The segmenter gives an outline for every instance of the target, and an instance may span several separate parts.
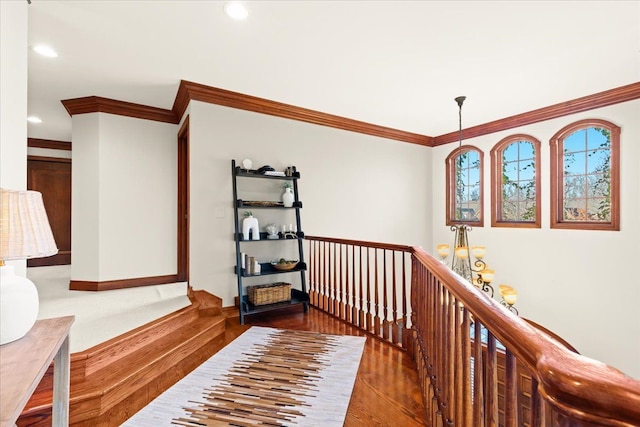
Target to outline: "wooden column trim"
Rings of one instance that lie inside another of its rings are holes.
[[[548,120],[590,110],[633,100],[640,98],[640,82],[630,84],[568,101],[490,122],[462,130],[462,139],[468,139],[505,130]],[[456,131],[433,138],[433,146],[437,146],[458,141],[459,133]]]
[[[185,112],[189,102],[193,100],[276,116],[349,131],[426,146],[431,146],[433,138],[428,136],[377,125],[343,117],[257,97],[201,84],[182,80],[177,93],[173,108],[174,116],[181,117]]]
[[[53,140],[34,138],[28,138],[27,140],[28,144],[27,145],[32,148],[39,148],[52,149],[72,151],[72,141],[63,141]]]
[[[71,280],[69,284],[69,290],[98,291],[110,290],[146,286],[166,284],[179,282],[177,275],[163,275],[165,276],[143,277],[139,278],[125,279],[106,281],[87,281]]]
[[[178,218],[177,225],[177,276],[180,281],[188,281],[189,277],[189,261],[190,199],[190,155],[189,116],[187,116],[184,121],[177,135],[177,155],[178,163],[177,168],[178,172],[177,177],[177,214]]]
[[[72,116],[78,114],[100,112],[167,123],[178,124],[179,120],[171,109],[170,110],[106,98],[95,96],[89,96],[87,97],[63,100],[61,101],[68,113]]]

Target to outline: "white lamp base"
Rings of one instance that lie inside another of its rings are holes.
[[[15,275],[14,267],[5,265],[0,268],[0,345],[2,345],[22,338],[32,327],[37,319],[39,307],[39,301],[37,289],[33,283],[28,278]]]

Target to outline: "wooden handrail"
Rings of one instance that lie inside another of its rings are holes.
[[[512,426],[640,426],[640,382],[607,365],[579,354],[568,343],[537,324],[518,317],[419,247],[337,238],[307,236],[310,255],[310,291],[312,304],[391,344],[407,350],[416,360],[425,406],[434,425],[450,425],[476,427],[497,425]],[[404,264],[411,256],[411,269]]]
[[[579,354],[579,351],[564,339],[548,329],[541,325],[531,320],[526,318],[521,318],[526,322],[532,326],[540,332],[544,333],[553,339],[557,341],[563,346],[569,350],[575,353]]]
[[[494,336],[528,368],[539,384],[539,391],[543,399],[565,418],[575,423],[570,425],[587,425],[636,426],[640,425],[640,382],[629,377],[613,367],[572,352],[537,330],[522,319],[508,311],[494,300],[485,296],[481,292],[420,248],[415,246],[412,251],[416,260],[430,271],[455,297],[465,307],[473,314],[474,318],[487,327]]]
[[[305,236],[306,240],[318,241],[322,241],[330,243],[335,243],[349,245],[359,246],[380,249],[392,250],[411,253],[414,249],[412,246],[395,244],[374,242],[348,239],[326,237],[310,236]]]

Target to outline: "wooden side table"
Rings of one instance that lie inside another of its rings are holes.
[[[52,408],[53,426],[69,426],[69,408],[70,360],[68,335],[75,316],[67,316],[50,319],[45,319],[37,321],[32,329],[22,339],[0,346],[0,426],[13,426],[28,401],[53,360],[54,364],[53,391],[53,404]]]

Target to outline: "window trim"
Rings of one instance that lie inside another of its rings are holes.
[[[471,226],[480,227],[484,227],[484,166],[484,155],[483,151],[476,147],[471,145],[465,145],[457,148],[450,153],[445,160],[446,176],[446,225],[466,224]],[[471,151],[476,151],[479,155],[479,185],[480,191],[478,217],[478,221],[464,221],[455,219],[455,194],[451,194],[457,187],[451,183],[455,183],[455,159],[460,155]]]
[[[567,125],[557,132],[550,140],[550,174],[551,194],[550,201],[551,229],[559,229],[599,230],[614,231],[620,231],[620,225],[620,138],[621,128],[606,120],[594,119],[585,119]],[[610,199],[611,221],[607,222],[572,221],[564,221],[563,213],[564,199],[564,187],[562,183],[564,178],[563,163],[563,143],[565,138],[575,132],[590,127],[600,127],[605,128],[611,132],[611,151],[610,168],[611,184]]]
[[[540,152],[541,142],[536,138],[530,135],[524,134],[516,134],[505,137],[492,147],[490,154],[491,158],[491,227],[524,228],[541,228],[541,222],[540,165]],[[502,220],[502,181],[500,172],[502,169],[503,150],[513,143],[520,141],[526,141],[532,143],[534,147],[535,177],[535,221],[510,221]]]

